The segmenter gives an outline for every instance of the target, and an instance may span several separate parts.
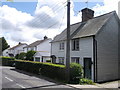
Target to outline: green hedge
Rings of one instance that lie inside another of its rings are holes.
[[[14,62],[15,58],[9,57],[2,57],[4,56],[0,57],[0,64],[3,66],[12,66],[12,65]]]
[[[15,64],[16,69],[24,70],[25,71],[36,74],[41,74],[41,75],[49,77],[55,79],[63,81],[66,81],[66,74],[65,76],[66,72],[66,67],[63,65],[48,63],[37,62],[21,60],[17,60],[16,59]],[[79,83],[79,79],[82,78],[83,70],[82,71],[82,66],[79,64],[75,63],[71,63],[70,66],[70,83]]]
[[[17,60],[15,61],[16,65],[15,64],[16,69],[24,70],[25,71],[37,74],[39,74],[52,78],[60,80],[65,80],[65,66],[63,65],[59,65],[55,64],[47,63],[36,62],[30,61]]]

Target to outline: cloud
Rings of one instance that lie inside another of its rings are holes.
[[[106,1],[108,0],[103,0],[104,5],[96,4],[97,5],[93,7],[93,9],[95,12],[95,16],[98,16],[112,11],[116,11],[118,14],[118,3],[120,0],[112,0]]]
[[[67,24],[67,9],[66,4],[67,4],[65,0],[38,0],[38,1],[35,12],[34,11],[34,16],[32,16],[28,13],[23,12],[11,7],[4,5],[0,7],[0,18],[1,22],[0,23],[2,26],[2,31],[0,29],[0,35],[1,37],[1,32],[3,37],[4,35],[10,45],[13,46],[19,42],[25,42],[29,44],[30,43],[34,42],[35,40],[42,39],[45,35],[49,37],[50,38],[52,38],[63,31],[66,28]],[[104,5],[96,4],[97,5],[93,7],[93,10],[95,10],[95,16],[97,16],[105,13],[108,12],[115,10],[117,11],[118,9],[116,3],[117,5],[117,0],[110,0],[109,2],[106,0],[103,1]],[[81,21],[81,11],[79,14],[75,15],[74,9],[74,5],[73,1],[71,1],[71,20],[71,24],[76,23]]]

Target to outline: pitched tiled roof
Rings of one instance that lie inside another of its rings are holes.
[[[85,22],[81,22],[74,24],[69,27],[71,28],[70,31],[71,39],[83,37],[90,36],[98,34],[97,33],[108,20],[108,19],[117,12],[114,11],[97,17],[95,17]],[[55,37],[54,36],[54,40],[51,41],[53,42],[59,41],[66,40],[66,35],[67,29],[64,30],[64,31]]]
[[[29,45],[28,45],[25,47],[23,48],[34,47],[40,44],[45,41],[50,39],[49,37],[48,39],[40,40],[38,40],[34,42]]]
[[[28,45],[25,43],[21,43],[11,48],[8,49],[10,50],[14,49],[22,45]]]

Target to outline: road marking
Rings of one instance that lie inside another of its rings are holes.
[[[12,82],[13,82],[13,80],[7,77],[4,77],[7,79]]]
[[[25,87],[19,84],[15,84],[17,85],[21,87],[21,88],[25,88]]]

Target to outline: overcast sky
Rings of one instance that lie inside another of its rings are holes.
[[[4,36],[9,44],[9,45],[13,46],[17,44],[19,43],[17,42],[23,42],[29,44],[37,40],[42,39],[45,35],[53,39],[54,37],[55,36],[61,32],[66,28],[67,13],[66,8],[66,0],[36,0],[35,2],[28,0],[25,2],[21,2],[18,0],[13,0],[13,2],[7,2],[4,0],[6,2],[2,2],[0,8],[0,26],[1,24],[0,33],[0,37]],[[87,5],[85,2],[86,0],[71,0],[71,24],[82,21],[81,20],[81,9],[88,7],[89,8],[93,9],[95,12],[95,16],[98,16],[115,10],[118,14],[118,1],[120,1],[120,0],[88,0],[89,1]],[[30,2],[27,2],[28,1]]]

